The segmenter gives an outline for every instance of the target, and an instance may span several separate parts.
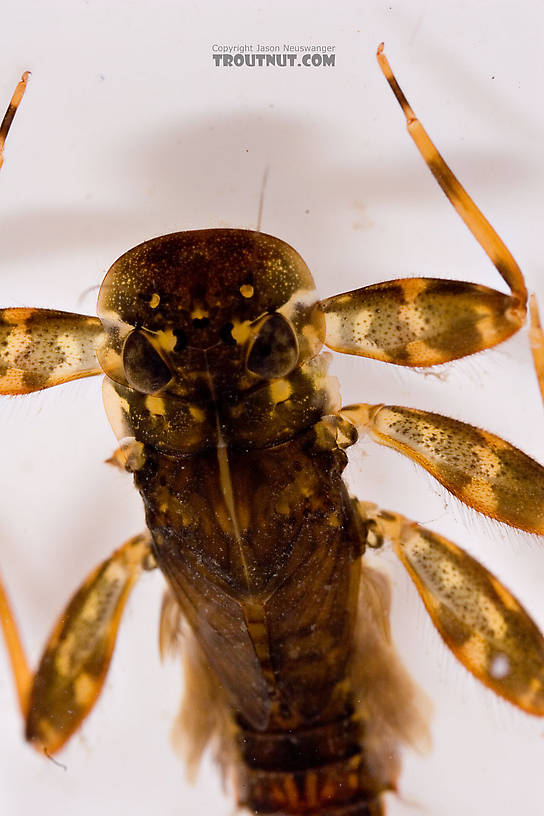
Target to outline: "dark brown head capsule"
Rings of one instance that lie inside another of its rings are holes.
[[[286,439],[337,407],[335,382],[326,375],[327,359],[319,355],[325,334],[324,316],[310,272],[301,257],[286,242],[258,232],[220,229],[177,233],[150,240],[130,250],[114,263],[101,286],[97,311],[106,332],[98,357],[107,376],[104,394],[109,418],[118,437],[131,436],[164,450],[190,451],[218,444],[219,438],[231,445],[266,445]]]

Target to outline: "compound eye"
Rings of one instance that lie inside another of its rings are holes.
[[[288,320],[277,312],[264,318],[258,326],[257,332],[249,351],[247,359],[247,369],[261,378],[279,378],[285,376],[297,366],[299,352],[297,338],[294,330]]]
[[[154,394],[166,386],[172,377],[170,370],[162,358],[153,346],[144,332],[136,329],[127,336],[124,344],[122,356],[124,371],[128,384],[139,392],[147,394]]]

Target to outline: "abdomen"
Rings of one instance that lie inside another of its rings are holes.
[[[214,450],[189,457],[166,457],[146,450],[146,466],[135,477],[145,502],[148,525],[154,537],[156,559],[199,646],[206,671],[211,672],[232,726],[221,738],[231,743],[223,749],[225,770],[235,788],[239,803],[257,813],[312,814],[319,816],[377,816],[382,813],[378,796],[391,782],[375,776],[365,757],[365,726],[359,714],[350,677],[360,578],[361,545],[352,521],[349,497],[340,475],[346,463],[343,451],[318,447],[312,430],[293,441],[273,448],[248,452],[228,451],[228,474]]]

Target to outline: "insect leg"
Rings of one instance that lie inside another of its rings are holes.
[[[367,432],[376,443],[393,448],[418,463],[464,503],[484,514],[515,527],[534,533],[544,534],[544,467],[518,449],[494,434],[439,414],[398,406],[358,404],[342,408],[341,416],[350,420],[360,432]]]
[[[438,151],[414,113],[392,72],[383,50],[383,43],[378,49],[377,56],[378,62],[396,97],[406,118],[408,131],[422,156],[441,188],[476,239],[482,247],[512,291],[514,304],[524,307],[527,299],[527,292],[522,273],[513,257],[501,239],[459,182]]]
[[[544,716],[544,638],[526,611],[492,573],[452,542],[398,514],[380,510],[372,505],[354,501],[355,509],[374,537],[376,545],[385,538],[392,540],[397,554],[413,581],[436,628],[455,657],[481,682],[516,706],[533,715]]]
[[[26,89],[27,82],[30,75],[30,71],[25,71],[22,76],[16,88],[0,126],[0,169],[4,160],[4,150],[5,142],[16,112]]]
[[[541,325],[536,296],[532,294],[529,301],[530,313],[530,330],[529,334],[534,366],[538,381],[543,402],[544,402],[544,333]]]
[[[102,335],[102,324],[98,318],[54,310],[23,308],[7,308],[0,311],[0,394],[25,394],[76,379],[103,373],[95,354]]]
[[[12,308],[0,310],[0,394],[24,394],[81,377],[102,373],[96,357],[96,349],[102,330],[101,323],[97,318],[51,310]],[[30,71],[25,71],[15,90],[0,127],[0,167],[2,166],[5,142],[16,112],[24,94]]]
[[[4,588],[0,585],[0,617],[17,690],[20,708],[26,723],[26,737],[36,749],[50,755],[59,750],[77,729],[90,712],[100,693],[109,667],[122,614],[130,592],[150,556],[150,535],[146,533],[131,538],[108,559],[92,572],[72,598],[56,624],[47,643],[37,671],[33,675],[27,663],[15,621]]]
[[[322,302],[326,318],[326,344],[335,350],[408,366],[429,366],[446,362],[492,347],[514,334],[524,323],[526,312],[527,291],[521,270],[504,243],[464,189],[439,153],[414,113],[396,80],[380,45],[378,52],[378,62],[405,114],[408,130],[423,158],[451,203],[511,289],[511,295],[505,295],[491,288],[469,283],[428,278],[415,278],[392,280],[331,297]]]

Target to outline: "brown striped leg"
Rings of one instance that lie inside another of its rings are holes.
[[[16,686],[20,708],[26,723],[26,738],[41,752],[51,755],[60,749],[79,727],[94,705],[100,693],[109,667],[122,614],[129,594],[144,567],[151,565],[150,536],[146,532],[130,539],[109,558],[93,571],[72,598],[53,629],[36,672],[33,675],[26,660],[14,617],[4,589],[0,582],[0,617]]]
[[[431,366],[469,355],[496,345],[514,334],[525,322],[527,293],[522,273],[508,249],[444,161],[414,113],[393,74],[381,46],[378,50],[378,61],[406,117],[408,131],[430,170],[454,207],[510,288],[512,295],[504,295],[493,289],[469,283],[428,278],[398,279],[377,284],[328,298],[322,302],[326,318],[326,344],[337,351],[364,356],[400,365],[413,366]]]
[[[27,82],[30,75],[30,71],[25,71],[22,76],[20,81],[17,86],[8,107],[0,126],[0,169],[4,160],[4,148],[6,139],[18,107],[21,101],[25,91]]]
[[[510,525],[533,533],[544,534],[544,467],[528,456],[499,437],[470,425],[438,414],[400,406],[358,404],[342,408],[340,416],[351,421],[359,433],[367,432],[376,443],[393,448],[418,463],[464,503],[486,515]]]
[[[535,624],[520,604],[492,573],[452,542],[396,513],[381,510],[367,503],[355,502],[355,507],[364,523],[370,524],[371,543],[378,546],[383,538],[392,540],[396,552],[414,583],[436,628],[455,657],[482,683],[520,709],[537,716],[544,716],[544,638]]]

